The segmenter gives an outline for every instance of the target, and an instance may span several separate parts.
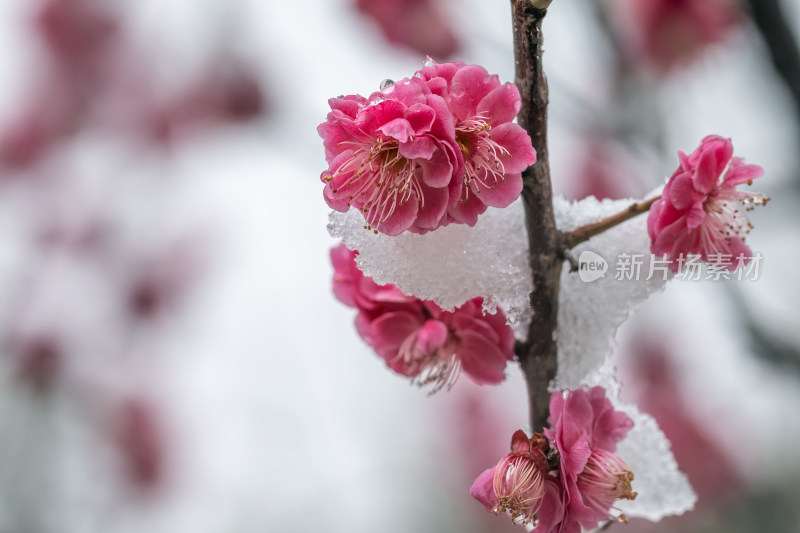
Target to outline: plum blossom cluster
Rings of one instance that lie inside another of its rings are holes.
[[[387,79],[369,98],[354,94],[330,99],[331,112],[317,130],[323,139],[328,167],[321,175],[325,200],[331,208],[341,212],[354,208],[362,212],[368,229],[394,236],[405,231],[423,233],[451,223],[475,224],[479,215],[489,207],[506,207],[517,199],[522,189],[521,172],[536,162],[536,154],[526,131],[513,122],[521,106],[519,91],[512,83],[501,84],[497,75],[490,75],[483,67],[458,63],[436,64],[429,60],[424,67],[412,76],[394,83]]]
[[[610,518],[622,522],[627,521],[626,517],[613,507],[618,499],[634,499],[636,495],[631,486],[633,474],[624,461],[614,454],[616,446],[633,426],[633,421],[625,414],[614,409],[601,386],[553,393],[550,403],[550,427],[544,429],[544,436],[536,433],[529,439],[521,429],[513,434],[510,453],[476,479],[470,493],[489,510],[496,514],[507,513],[516,524],[535,526],[534,532],[543,533],[557,532],[576,533],[596,527],[599,522]]]
[[[451,387],[462,370],[479,384],[495,384],[503,381],[506,364],[513,359],[514,336],[501,310],[493,315],[482,315],[482,298],[472,299],[451,312],[445,311],[432,302],[405,295],[393,285],[379,285],[360,271],[355,262],[356,252],[350,251],[342,244],[331,250],[331,258],[334,268],[334,293],[341,302],[357,309],[356,328],[361,337],[368,343],[393,371],[410,378],[417,385],[431,387],[431,392]]]
[[[763,174],[763,169],[758,165],[745,164],[741,158],[733,156],[732,140],[712,135],[704,138],[697,149],[689,155],[679,151],[680,163],[663,190],[662,197],[652,205],[648,219],[648,231],[652,242],[651,249],[652,253],[665,256],[672,261],[671,268],[676,272],[679,267],[678,257],[696,255],[708,263],[712,257],[750,258],[753,254],[744,241],[753,227],[745,214],[758,205],[765,205],[769,199],[762,194],[736,190],[737,186],[744,184],[751,185],[752,181]],[[734,269],[746,261],[731,261],[726,268]]]

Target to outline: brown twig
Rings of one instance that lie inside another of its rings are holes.
[[[537,163],[523,172],[523,187],[522,196],[525,209],[534,290],[529,297],[534,316],[529,328],[526,342],[519,344],[516,351],[527,382],[533,431],[540,432],[547,422],[549,400],[548,387],[557,372],[557,352],[556,337],[559,285],[563,259],[560,234],[555,225],[547,145],[547,117],[548,89],[542,66],[542,23],[547,10],[535,7],[531,0],[511,0],[516,72],[516,83],[522,98],[522,107],[517,121],[529,134],[537,153]]]
[[[601,233],[638,215],[648,211],[653,203],[661,197],[660,195],[645,201],[631,204],[628,208],[623,211],[593,223],[582,226],[566,234],[563,241],[564,249],[567,250],[572,248],[579,244],[588,240],[592,237]]]

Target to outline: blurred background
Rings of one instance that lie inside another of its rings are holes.
[[[430,398],[390,372],[355,334],[352,312],[332,297],[327,216],[319,175],[326,165],[316,126],[324,120],[330,96],[373,92],[384,78],[401,79],[419,69],[425,56],[481,64],[504,81],[514,81],[509,2],[478,0],[136,0],[0,0],[0,441],[0,533],[204,533],[295,532],[520,531],[475,503],[467,493],[473,478],[507,452],[510,433],[527,423],[525,387],[517,367],[500,388],[477,387],[463,377],[453,390]],[[710,132],[733,138],[736,153],[767,171],[753,187],[773,197],[768,207],[752,213],[751,247],[765,256],[758,281],[701,283],[675,281],[619,330],[616,360],[626,396],[657,418],[700,497],[696,510],[682,517],[611,527],[633,532],[800,532],[800,276],[800,173],[798,169],[800,109],[800,3],[789,0],[555,0],[544,26],[551,99],[551,154],[555,189],[571,198],[643,196],[675,170],[678,150],[690,151]]]

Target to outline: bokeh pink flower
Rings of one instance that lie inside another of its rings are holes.
[[[145,398],[133,395],[122,399],[113,411],[111,421],[111,436],[131,487],[141,491],[148,491],[159,488],[167,474],[166,446],[160,413],[154,405]]]
[[[452,18],[444,9],[441,0],[356,0],[355,5],[359,12],[375,21],[378,25],[387,41],[393,44],[403,46],[421,54],[441,58],[447,58],[457,52],[460,45],[454,28],[451,24]]]
[[[671,269],[678,270],[681,260],[690,255],[699,255],[703,261],[717,263],[724,268],[733,269],[746,263],[753,253],[744,242],[752,227],[745,213],[757,205],[765,205],[769,199],[761,194],[736,190],[740,184],[749,184],[763,174],[763,169],[758,165],[745,164],[741,158],[733,156],[732,140],[712,135],[703,139],[697,149],[689,155],[679,151],[680,164],[667,183],[660,199],[652,205],[648,218],[648,230],[651,240],[651,252],[658,255],[665,255],[672,260]]]
[[[625,19],[625,23],[619,23],[620,30],[630,38],[630,48],[640,61],[644,62],[661,72],[666,72],[691,61],[710,45],[722,41],[741,18],[740,6],[734,0],[620,0],[612,3],[616,9],[626,11],[619,17]]]
[[[697,510],[712,508],[716,506],[723,507],[741,495],[744,485],[739,466],[724,450],[713,434],[714,429],[697,417],[692,404],[692,399],[684,394],[681,386],[686,377],[676,360],[678,351],[685,348],[678,347],[671,335],[670,324],[662,324],[655,329],[647,328],[627,341],[630,345],[622,349],[615,359],[619,376],[626,385],[622,391],[624,400],[637,405],[639,410],[653,416],[669,440],[671,449],[682,471],[686,473],[692,486],[699,496]],[[759,443],[746,440],[737,444],[738,453],[757,454]],[[698,346],[688,357],[700,357],[703,353],[703,348]]]
[[[501,311],[493,315],[482,313],[482,298],[476,298],[451,311],[444,311],[434,303],[408,296],[392,285],[379,285],[359,270],[355,262],[356,252],[350,251],[343,244],[331,249],[331,258],[334,268],[334,293],[341,302],[357,309],[356,328],[361,337],[368,343],[394,372],[412,378],[412,382],[420,386],[430,386],[432,392],[451,387],[462,371],[478,384],[495,384],[504,380],[506,364],[513,359],[514,334]]]

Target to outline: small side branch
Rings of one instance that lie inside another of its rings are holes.
[[[568,250],[588,240],[594,236],[604,232],[640,214],[647,212],[655,201],[662,197],[660,195],[643,202],[632,203],[628,208],[621,212],[598,221],[578,228],[566,234],[563,241],[564,250]]]

